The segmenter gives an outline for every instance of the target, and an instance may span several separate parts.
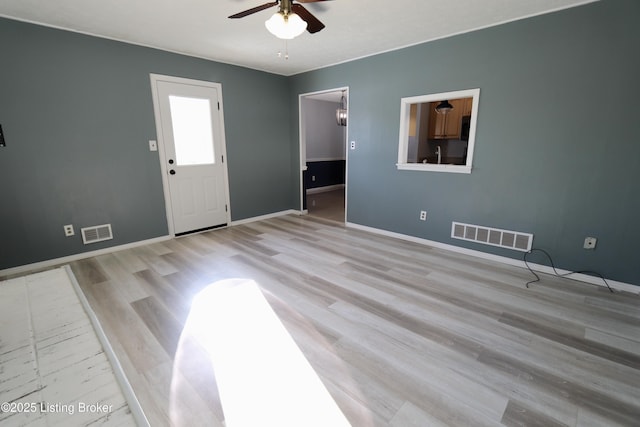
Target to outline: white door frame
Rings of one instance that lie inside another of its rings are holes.
[[[304,209],[304,201],[306,197],[304,186],[304,173],[307,169],[306,162],[306,125],[303,113],[303,99],[312,95],[316,95],[333,92],[344,92],[347,103],[347,121],[345,143],[345,204],[344,208],[345,216],[344,221],[347,222],[347,212],[348,174],[349,140],[349,114],[350,110],[349,93],[349,87],[345,86],[336,88],[299,94],[298,104],[299,108],[299,137],[300,171],[299,175],[300,183],[300,212],[306,214],[308,211]]]
[[[162,123],[160,117],[160,102],[158,94],[157,83],[161,81],[172,83],[194,85],[206,87],[215,88],[219,95],[219,110],[221,141],[223,161],[224,182],[226,210],[226,223],[231,224],[231,218],[230,192],[229,187],[224,119],[223,107],[222,88],[220,83],[211,82],[150,73],[150,79],[154,110],[159,157],[162,179],[166,213],[168,225],[169,235],[175,237],[173,214],[169,189],[169,184],[167,162],[165,151],[165,141],[162,129]]]

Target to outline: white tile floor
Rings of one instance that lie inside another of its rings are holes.
[[[77,426],[93,424],[126,426],[135,426],[136,422],[101,343],[65,269],[57,269],[0,282],[0,405],[0,426],[52,426],[56,425]]]

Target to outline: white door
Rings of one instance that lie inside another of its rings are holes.
[[[220,84],[156,75],[151,74],[151,79],[161,164],[170,232],[174,235],[224,225],[229,222],[227,175],[225,160],[224,125],[222,113],[221,88]]]

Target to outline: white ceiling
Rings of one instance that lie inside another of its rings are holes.
[[[1,0],[0,5],[0,16],[11,18],[190,55],[284,75],[291,75],[419,43],[502,23],[592,2],[593,0],[338,0],[303,4],[306,8],[325,24],[326,28],[315,34],[306,33],[286,44],[268,33],[263,23],[278,9],[274,7],[240,19],[227,19],[230,15],[270,1],[263,0]],[[289,59],[278,58],[278,51],[284,52],[288,47]]]

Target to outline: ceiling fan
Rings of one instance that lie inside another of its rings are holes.
[[[305,29],[312,34],[320,31],[326,26],[299,3],[311,3],[330,0],[297,0],[297,3],[292,0],[276,0],[229,16],[230,19],[242,18],[260,11],[279,5],[279,10],[270,19],[265,22],[265,25],[270,32],[276,36],[283,39],[291,39],[301,34]]]

